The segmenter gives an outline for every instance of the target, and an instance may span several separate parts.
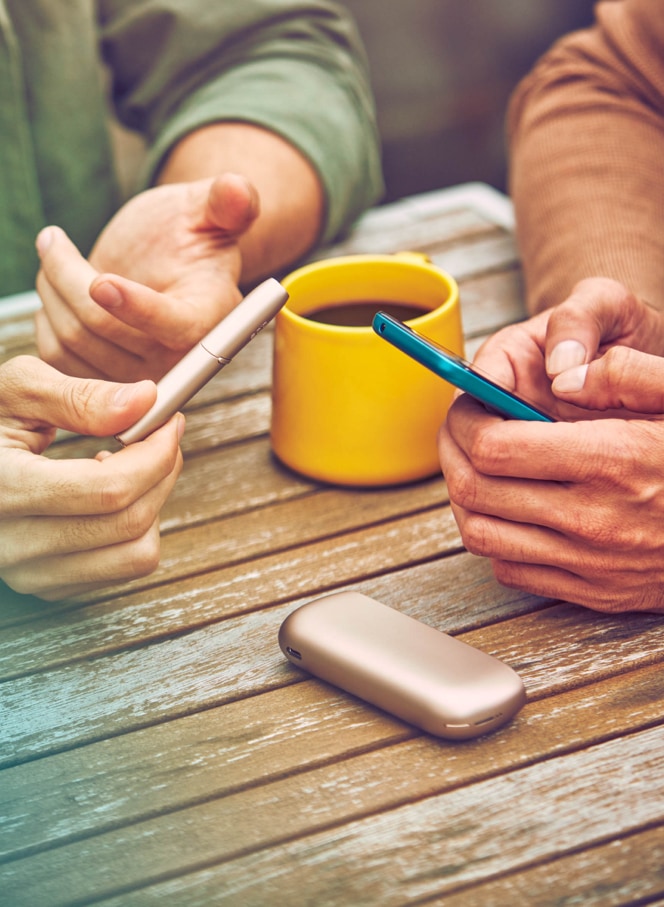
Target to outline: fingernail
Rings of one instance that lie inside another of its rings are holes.
[[[35,242],[36,248],[40,256],[45,254],[52,243],[53,237],[53,231],[51,227],[46,227],[40,231],[36,238]]]
[[[547,365],[547,373],[550,375],[557,375],[562,372],[583,364],[586,357],[586,351],[584,346],[579,341],[573,340],[568,340],[559,342],[554,348],[548,358]]]
[[[178,417],[177,426],[178,440],[180,441],[184,435],[186,422],[183,414],[179,412]]]
[[[112,309],[120,307],[124,301],[121,293],[115,285],[107,281],[102,282],[97,283],[94,289],[94,297],[96,302],[105,308]]]
[[[587,364],[568,369],[557,375],[552,384],[552,389],[555,393],[559,392],[568,393],[580,391],[584,386],[589,365]]]
[[[134,395],[140,394],[139,388],[143,385],[148,384],[154,386],[153,382],[147,379],[134,383],[123,384],[119,386],[114,395],[111,403],[118,408],[123,408],[131,400]]]

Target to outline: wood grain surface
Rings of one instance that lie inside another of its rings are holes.
[[[589,905],[593,907],[664,903],[664,623],[658,615],[606,615],[501,587],[487,562],[463,550],[442,475],[407,486],[370,490],[329,487],[293,473],[272,457],[269,440],[272,332],[265,331],[187,406],[184,472],[162,514],[162,561],[152,576],[51,605],[0,586],[0,904],[10,907],[74,907],[83,904],[269,907],[276,904],[346,907],[409,905]],[[438,740],[305,674],[285,661],[276,642],[279,625],[296,606],[340,588],[361,591],[505,660],[523,677],[529,700],[513,721],[494,733],[465,743]],[[487,334],[524,316],[519,266],[512,235],[472,204],[450,207],[434,194],[372,211],[344,243],[319,254],[420,250],[459,279],[467,350],[472,353]],[[34,352],[31,317],[0,317],[0,358]],[[48,456],[91,456],[114,442],[60,433]]]

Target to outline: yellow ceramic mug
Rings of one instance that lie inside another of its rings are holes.
[[[413,306],[421,312],[415,319],[405,318],[412,327],[459,354],[464,354],[458,290],[455,280],[415,252],[392,255],[360,255],[324,260],[299,268],[282,281],[290,298],[275,320],[271,439],[273,451],[284,464],[307,476],[332,483],[355,486],[371,486],[403,483],[433,475],[439,470],[436,438],[454,394],[451,386],[377,336],[371,326],[371,314],[364,312],[363,326],[347,326],[357,312],[370,308],[395,312],[394,307]],[[335,320],[343,324],[324,323],[316,318]]]

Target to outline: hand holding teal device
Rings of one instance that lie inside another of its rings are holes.
[[[536,407],[481,373],[461,357],[419,334],[407,325],[382,312],[377,312],[372,323],[373,329],[382,338],[450,383],[466,392],[489,408],[509,418],[532,421],[551,422],[556,421]]]

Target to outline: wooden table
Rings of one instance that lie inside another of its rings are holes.
[[[185,470],[163,513],[163,563],[153,576],[83,600],[49,605],[0,589],[0,902],[4,907],[74,905],[313,905],[527,905],[664,903],[664,620],[654,615],[611,617],[499,587],[486,561],[463,552],[441,477],[406,487],[361,492],[322,486],[291,473],[272,460],[268,440],[271,334],[265,331],[189,407]],[[502,658],[522,675],[530,700],[510,726],[472,742],[448,743],[427,736],[291,668],[277,647],[277,627],[292,609],[317,595],[342,588],[356,588]],[[473,186],[417,198],[371,213],[338,251],[421,249],[459,278],[469,353],[488,332],[523,315],[519,268],[509,225],[509,207],[487,188]],[[31,320],[20,304],[1,323],[4,357],[31,348]],[[66,436],[56,444],[55,455],[89,454],[98,443]]]

